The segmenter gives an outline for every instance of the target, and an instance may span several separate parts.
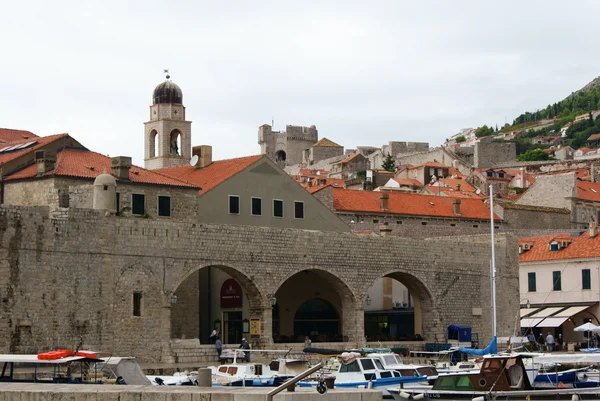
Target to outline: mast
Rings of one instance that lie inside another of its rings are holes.
[[[497,336],[496,312],[496,292],[495,277],[496,273],[495,264],[495,247],[494,224],[493,197],[493,188],[491,184],[489,186],[490,199],[491,233],[491,262],[490,266],[491,284],[491,292],[492,314],[492,334],[494,337]]]

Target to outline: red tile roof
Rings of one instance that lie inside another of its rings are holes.
[[[98,153],[85,150],[63,149],[57,155],[54,169],[44,174],[43,176],[55,176],[72,177],[90,179],[94,179],[99,175],[105,172],[110,174],[111,170],[110,163],[110,157]],[[136,166],[132,166],[129,172],[129,181],[134,183],[194,188],[199,188],[187,182],[172,178],[155,172],[151,170],[147,170]],[[37,165],[33,164],[8,176],[4,177],[4,181],[33,178],[37,177]]]
[[[351,161],[362,154],[359,153],[356,153],[344,159],[337,163],[345,164]]]
[[[422,183],[415,179],[409,179],[391,178],[400,185],[411,186],[415,186],[422,187],[423,185]]]
[[[600,202],[600,184],[596,183],[581,181],[578,180],[576,185],[577,187],[577,193],[579,198],[596,202]]]
[[[584,232],[582,235],[571,237],[571,234],[551,235],[519,239],[519,245],[528,244],[532,247],[519,255],[519,262],[533,262],[572,259],[600,258],[600,234],[590,239],[589,232]],[[572,242],[565,247],[555,251],[551,251],[548,245],[552,240]]]
[[[38,136],[28,131],[3,128],[0,128],[0,143],[8,142],[17,141],[25,139],[37,138]]]
[[[260,155],[215,161],[206,167],[198,169],[193,169],[191,165],[186,165],[153,170],[166,176],[173,177],[193,184],[201,188],[200,195],[204,194],[223,182],[239,173],[265,156]]]
[[[453,197],[435,196],[407,193],[389,192],[388,210],[384,211],[380,208],[380,200],[381,192],[336,189],[333,190],[334,198],[333,206],[336,211],[345,211],[373,213],[399,214],[438,217],[464,218],[486,220],[490,219],[490,207],[480,199],[461,199],[461,216],[454,215]],[[495,220],[502,221],[499,217],[495,215]]]
[[[13,160],[14,160],[23,155],[41,148],[57,140],[64,138],[68,136],[68,134],[58,134],[49,136],[41,137],[34,136],[33,138],[15,140],[10,142],[2,143],[1,148],[36,141],[34,142],[38,142],[32,146],[19,150],[0,153],[0,166]]]
[[[598,134],[594,134],[590,136],[587,140],[587,141],[591,141],[598,140],[600,139],[600,133]]]

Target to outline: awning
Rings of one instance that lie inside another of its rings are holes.
[[[548,307],[543,309],[536,313],[529,316],[531,318],[543,318],[548,317],[557,313],[557,312],[562,310],[566,308],[565,306],[561,306],[559,307]]]
[[[593,305],[586,305],[584,306],[576,306],[570,307],[563,311],[556,315],[571,317],[587,309]]]
[[[544,318],[542,317],[538,318],[534,318],[528,317],[529,318],[525,318],[521,319],[520,326],[523,328],[532,328],[537,326]]]
[[[558,307],[548,307],[532,315],[525,319],[521,319],[521,327],[536,327],[552,328],[561,326],[566,320],[592,306],[593,305],[583,305],[577,306],[568,307],[564,306]],[[524,323],[528,324],[535,323],[533,326],[525,326]],[[541,317],[541,321],[534,322],[532,321]],[[529,319],[533,322],[529,321],[525,322],[523,321]]]
[[[570,317],[547,317],[549,318],[545,318],[542,322],[538,324],[538,327],[549,328],[553,328],[558,327],[564,323]]]
[[[520,310],[520,316],[521,318],[528,315],[533,313],[534,312],[539,310],[539,308],[523,308],[521,309]]]

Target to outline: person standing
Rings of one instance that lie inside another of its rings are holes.
[[[220,357],[222,352],[222,343],[220,339],[220,336],[217,335],[216,337],[215,344],[217,352],[220,361]]]
[[[555,341],[553,335],[549,331],[548,334],[546,338],[546,343],[548,352],[552,352],[553,350],[554,343]]]
[[[545,339],[544,341],[543,333],[540,333],[538,337],[538,342],[539,352],[544,352],[544,345]]]
[[[215,343],[217,338],[219,335],[219,329],[215,327],[211,333],[209,337],[209,343]]]
[[[249,352],[250,346],[246,338],[242,338],[242,343],[239,348],[240,348],[246,351],[244,351],[245,356],[244,358],[246,363],[250,362],[250,350]]]
[[[536,341],[535,336],[532,329],[529,333],[527,336],[528,344],[529,351],[531,352],[535,351],[536,347]]]
[[[563,340],[562,333],[560,333],[557,339],[557,350],[559,351],[563,351]]]
[[[312,344],[312,343],[309,337],[307,336],[305,336],[304,345],[305,350],[306,348],[310,348]]]

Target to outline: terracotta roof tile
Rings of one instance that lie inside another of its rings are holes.
[[[600,184],[596,183],[581,181],[578,180],[576,185],[577,187],[577,193],[579,198],[596,202],[600,202]]]
[[[111,170],[110,163],[110,157],[98,153],[85,150],[64,149],[58,152],[54,169],[44,174],[44,176],[57,176],[83,178],[92,180],[102,173],[106,172],[110,174]],[[172,178],[155,172],[151,170],[147,170],[136,166],[132,166],[129,172],[129,181],[134,183],[196,188],[198,187],[187,182]],[[33,164],[4,178],[7,181],[19,179],[37,178],[37,166]]]
[[[589,232],[585,232],[578,236],[571,236],[571,234],[553,235],[542,236],[518,239],[519,245],[528,244],[532,248],[525,251],[519,255],[519,262],[533,262],[559,260],[574,259],[600,258],[600,235],[590,238]],[[552,240],[563,241],[573,241],[565,247],[555,251],[550,250],[548,245]]]
[[[594,134],[590,136],[587,140],[590,141],[599,140],[600,138],[600,133],[598,134]]]
[[[344,159],[337,163],[345,164],[362,155],[360,153],[356,153]]]
[[[206,167],[198,169],[193,169],[191,165],[186,165],[153,170],[166,176],[173,177],[193,184],[201,188],[200,195],[204,194],[223,182],[237,174],[264,157],[263,155],[251,156],[215,161]]]
[[[0,128],[0,143],[18,141],[25,139],[38,138],[38,136],[31,132],[23,130],[19,130],[3,128]]]
[[[313,147],[342,147],[342,146],[326,138],[323,138],[313,145]]]
[[[21,139],[8,142],[1,144],[0,148],[3,148],[19,144],[23,144],[34,141],[38,142],[32,146],[19,150],[0,153],[0,166],[11,161],[16,159],[21,156],[34,151],[43,147],[57,140],[64,138],[68,136],[68,134],[59,134],[55,135],[41,137],[36,137],[25,139],[21,138]]]
[[[440,217],[465,218],[469,219],[490,220],[490,207],[480,199],[462,199],[460,216],[454,214],[453,198],[448,197],[424,195],[408,193],[390,192],[388,202],[388,210],[384,211],[380,207],[380,200],[381,192],[350,190],[335,188],[333,194],[335,211],[347,211],[373,213],[397,214]],[[499,217],[495,215],[495,220],[502,221]]]
[[[411,186],[415,185],[414,186],[422,187],[423,185],[422,183],[415,179],[408,179],[392,178],[394,181],[401,185]]]

